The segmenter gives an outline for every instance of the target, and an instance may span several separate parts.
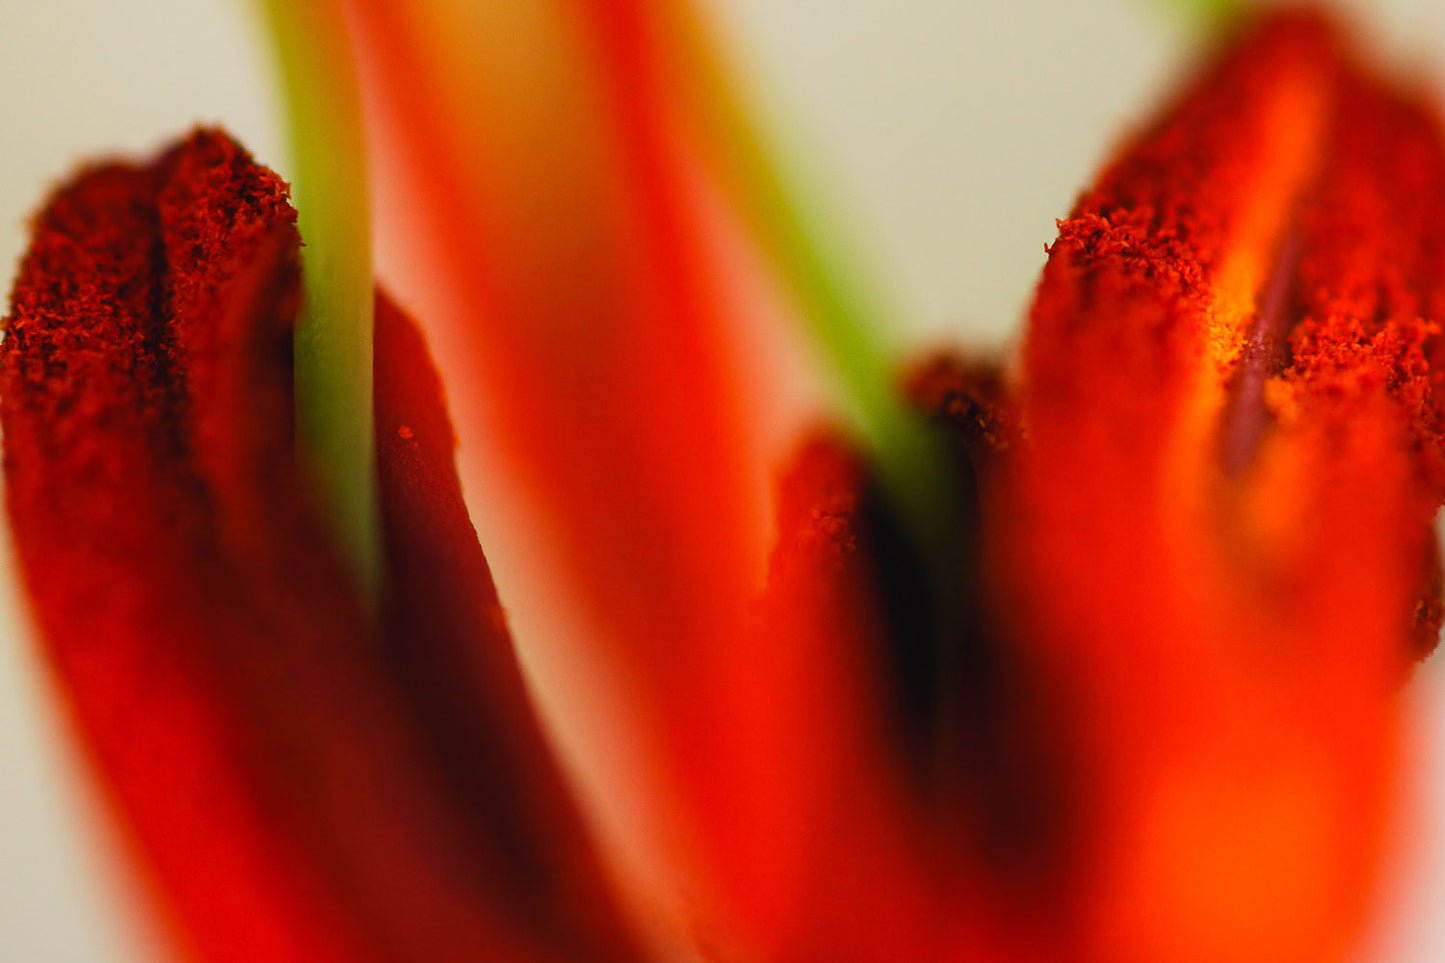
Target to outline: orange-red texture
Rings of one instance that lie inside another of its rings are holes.
[[[505,243],[520,200],[495,182],[469,186],[440,134],[443,98],[396,84],[420,41],[377,5],[358,1],[375,83],[391,85],[418,208],[443,240],[456,298],[481,321],[450,340],[486,376],[458,390],[499,399],[506,444],[551,510],[550,528],[606,634],[595,643],[633,666],[645,717],[673,723],[642,758],[665,771],[668,845],[703,956],[722,960],[1321,961],[1347,957],[1380,873],[1395,781],[1396,694],[1439,626],[1438,569],[1428,524],[1445,488],[1437,386],[1445,273],[1445,149],[1432,104],[1380,76],[1322,15],[1288,12],[1249,23],[1122,152],[1061,224],[1011,376],[943,359],[919,371],[909,390],[951,433],[960,507],[948,638],[916,625],[919,572],[864,458],[827,432],[806,443],[783,474],[767,592],[751,607],[745,464],[752,450],[695,209],[688,158],[658,113],[641,3],[586,19],[608,81],[594,121],[608,165],[571,185],[607,188],[583,214],[596,238],[640,238],[602,259],[619,273],[559,289],[547,274],[548,232]],[[299,290],[295,229],[282,184],[219,134],[199,133],[151,165],[95,167],[61,189],[42,213],[14,295],[0,370],[10,514],[38,625],[85,742],[185,948],[216,960],[623,960],[640,956],[532,713],[451,465],[452,434],[421,338],[386,299],[378,299],[377,434],[389,577],[373,624],[325,536],[291,446],[290,336]],[[588,344],[569,338],[582,312],[594,325]]]

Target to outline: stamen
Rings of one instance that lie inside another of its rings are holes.
[[[330,521],[368,598],[373,597],[380,581],[381,558],[373,422],[373,292],[366,168],[359,92],[340,9],[332,2],[261,1],[275,40],[287,102],[293,160],[293,182],[303,244],[304,300],[295,335],[297,441],[323,491]]]

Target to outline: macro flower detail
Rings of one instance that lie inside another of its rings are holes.
[[[150,165],[96,167],[61,189],[42,213],[16,288],[2,350],[9,511],[38,622],[94,759],[185,945],[207,960],[471,959],[627,959],[627,944],[522,692],[500,611],[450,467],[452,436],[418,333],[385,299],[378,300],[377,407],[391,589],[374,628],[310,501],[292,449],[290,325],[299,303],[298,237],[283,185],[221,134],[200,131]]]
[[[1396,787],[1397,690],[1441,629],[1440,562],[1429,524],[1445,493],[1445,133],[1432,103],[1382,75],[1324,13],[1289,10],[1247,19],[1157,119],[1134,135],[1059,226],[1014,364],[939,355],[916,367],[894,401],[942,457],[950,502],[924,545],[884,446],[829,425],[803,437],[775,473],[771,508],[747,495],[758,454],[729,337],[736,258],[694,218],[709,210],[739,242],[715,152],[660,81],[688,74],[654,48],[690,26],[639,3],[583,8],[598,89],[563,88],[597,169],[569,154],[514,196],[536,130],[492,102],[500,146],[446,117],[443,69],[401,85],[434,23],[385,4],[349,4],[390,124],[384,124],[450,319],[415,323],[384,293],[374,295],[374,412],[382,564],[374,598],[350,566],[296,439],[294,329],[305,289],[289,189],[221,131],[200,129],[150,162],[90,166],[58,189],[37,217],[0,346],[0,399],[9,517],[36,624],[78,732],[180,952],[209,961],[812,961],[1323,961],[1350,957],[1381,874]],[[566,571],[557,604],[576,605],[649,738],[624,760],[635,834],[652,847],[624,866],[537,716],[457,476],[451,415],[428,345],[434,331],[487,382],[448,386],[460,409],[491,401]],[[529,222],[531,203],[568,210],[567,221]]]
[[[1037,296],[1023,357],[1022,411],[1030,436],[1018,476],[1021,528],[1006,547],[1021,574],[1048,588],[1048,603],[1027,611],[1025,632],[1046,664],[1067,665],[1079,705],[1076,731],[1098,813],[1089,864],[1109,867],[1090,887],[1107,956],[1152,957],[1184,941],[1192,958],[1328,959],[1345,953],[1375,861],[1391,781],[1394,693],[1410,660],[1432,645],[1439,627],[1438,574],[1429,522],[1441,500],[1439,204],[1445,175],[1438,114],[1423,98],[1380,79],[1335,27],[1316,15],[1295,13],[1267,20],[1238,40],[1163,117],[1122,153],[1062,226]]]

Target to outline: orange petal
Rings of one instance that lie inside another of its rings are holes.
[[[437,304],[439,318],[429,323],[457,401],[464,436],[494,430],[515,465],[584,605],[664,674],[674,661],[686,677],[698,653],[672,641],[733,618],[758,569],[758,527],[748,493],[753,463],[710,285],[717,279],[704,254],[705,229],[694,217],[686,158],[648,108],[649,78],[620,45],[627,39],[557,4],[473,6],[465,13],[442,2],[401,7],[354,0],[367,83],[380,119],[385,197],[401,197],[427,273],[417,298]]]
[[[630,728],[609,744],[583,746],[617,772],[638,773],[614,787],[638,846],[650,849],[645,875],[670,900],[678,890],[701,916],[712,917],[716,901],[752,903],[777,888],[796,828],[820,782],[814,770],[769,768],[792,740],[785,727],[806,694],[757,681],[788,676],[798,659],[785,639],[750,630],[744,619],[764,571],[763,467],[734,341],[732,272],[719,263],[709,189],[691,150],[662,106],[667,78],[657,63],[653,25],[641,5],[593,3],[388,4],[353,0],[363,77],[378,123],[380,191],[402,216],[413,298],[429,319],[464,440],[494,437],[520,479],[530,548],[545,547],[558,571],[545,583],[549,605],[567,605],[583,627],[562,655],[569,665],[597,663],[626,680],[611,706]],[[608,718],[585,735],[602,740],[616,720]],[[725,897],[713,889],[718,879],[737,879]],[[741,858],[746,851],[769,856],[755,865]]]

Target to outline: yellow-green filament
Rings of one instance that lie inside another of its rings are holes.
[[[285,94],[292,153],[291,179],[303,245],[304,301],[295,336],[295,370],[298,439],[303,455],[321,488],[334,529],[369,599],[379,583],[381,564],[373,425],[372,349],[373,289],[364,141],[359,88],[339,6],[330,0],[261,0],[276,45]]]

